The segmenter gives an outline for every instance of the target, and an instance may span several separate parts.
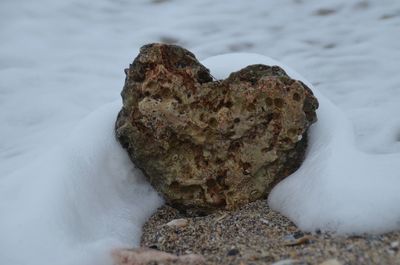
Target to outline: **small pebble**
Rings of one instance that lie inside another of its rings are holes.
[[[235,256],[239,254],[240,253],[239,250],[234,248],[235,249],[232,249],[227,252],[227,256]]]
[[[341,265],[343,264],[336,259],[330,259],[325,261],[321,263],[319,264],[321,265]]]
[[[175,219],[167,223],[166,226],[168,226],[172,228],[182,228],[187,226],[188,224],[188,220],[183,218],[181,219]]]
[[[218,222],[222,220],[229,215],[225,213],[226,214],[221,215],[220,217],[216,218],[215,222]]]
[[[281,260],[272,264],[273,265],[294,265],[301,264],[301,261],[297,260],[289,259],[285,259],[287,260]]]
[[[134,249],[117,249],[112,252],[112,256],[115,265],[144,265],[153,264],[178,265],[191,264],[204,265],[205,261],[204,257],[200,255],[191,254],[178,256],[170,253],[165,252],[152,249],[144,248],[136,248]]]
[[[315,240],[315,238],[309,235],[307,235],[297,238],[293,235],[291,235],[289,236],[284,238],[284,245],[287,246],[292,246],[304,244],[310,243]]]
[[[394,241],[392,242],[391,242],[390,246],[391,250],[398,251],[399,249],[399,241]]]

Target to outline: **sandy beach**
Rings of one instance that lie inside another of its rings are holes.
[[[400,264],[400,253],[399,248],[400,232],[394,232],[381,235],[373,235],[353,236],[337,235],[323,232],[309,233],[303,233],[291,222],[286,218],[270,209],[265,201],[258,201],[247,205],[234,212],[221,211],[208,216],[198,217],[189,217],[168,206],[163,206],[153,215],[145,225],[141,242],[141,246],[148,247],[180,255],[193,253],[204,255],[207,264],[278,264],[329,264],[333,265],[338,264]],[[186,220],[178,222],[168,223],[173,220],[182,218]]]

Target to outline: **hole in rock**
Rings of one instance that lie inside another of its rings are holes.
[[[230,108],[234,105],[233,104],[231,101],[229,101],[225,103],[225,107]]]
[[[299,94],[298,93],[294,93],[293,96],[293,100],[298,101],[300,101],[301,98]]]
[[[247,111],[251,112],[255,111],[255,105],[253,103],[249,103],[246,108],[247,110]]]
[[[176,96],[174,96],[174,98],[179,104],[183,102],[182,101],[180,97]]]
[[[279,98],[275,98],[274,101],[274,105],[279,108],[282,108],[284,104],[284,103],[283,99]]]
[[[217,179],[217,183],[222,186],[225,185],[225,178],[226,172],[225,170],[224,175],[218,175],[216,181]]]
[[[224,162],[219,158],[217,158],[215,162],[217,164],[221,164]]]
[[[228,149],[229,152],[234,152],[238,150],[241,146],[240,142],[239,141],[235,141],[231,143]]]
[[[217,127],[218,123],[216,119],[213,117],[209,119],[209,123],[211,127]]]
[[[242,166],[243,170],[243,174],[246,175],[250,174],[251,164],[247,162],[245,162],[245,164],[244,162]]]
[[[208,179],[206,182],[206,186],[209,188],[215,187],[217,184],[216,180],[212,179]]]
[[[273,102],[272,98],[268,97],[267,97],[265,101],[267,105],[272,105],[273,103]]]

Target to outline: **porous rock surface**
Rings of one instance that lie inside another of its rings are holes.
[[[235,209],[239,206],[266,196],[275,183],[295,171],[303,160],[307,142],[307,129],[315,121],[318,102],[308,87],[301,82],[291,79],[279,66],[252,65],[233,73],[225,80],[214,81],[207,68],[200,64],[192,53],[178,46],[162,44],[150,44],[142,47],[139,54],[126,72],[126,80],[122,93],[123,107],[118,116],[116,124],[116,135],[122,146],[127,150],[132,161],[143,171],[157,191],[163,195],[168,203],[178,208],[207,212],[217,209]]]

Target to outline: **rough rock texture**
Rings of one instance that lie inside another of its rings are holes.
[[[142,47],[140,53],[126,72],[126,81],[122,92],[123,106],[116,123],[116,135],[121,144],[128,152],[133,162],[142,169],[154,187],[163,194],[169,204],[181,208],[207,212],[220,208],[231,209],[266,196],[275,183],[295,171],[302,162],[307,142],[307,129],[316,119],[316,110],[318,103],[311,90],[301,82],[288,77],[284,70],[276,66],[252,65],[232,74],[225,80],[213,81],[208,69],[199,63],[193,54],[178,46],[162,44],[150,44]]]

